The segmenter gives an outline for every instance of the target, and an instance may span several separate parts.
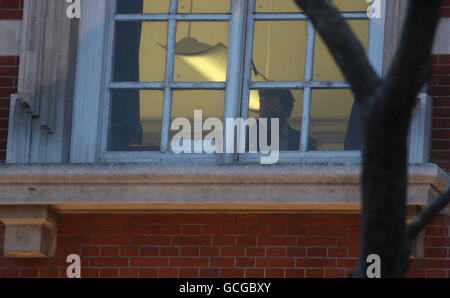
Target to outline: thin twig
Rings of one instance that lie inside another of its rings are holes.
[[[450,188],[449,188],[428,206],[420,212],[418,216],[411,222],[407,229],[407,233],[410,240],[414,239],[420,232],[430,221],[434,217],[447,206],[450,202]]]

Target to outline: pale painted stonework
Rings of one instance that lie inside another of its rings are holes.
[[[438,55],[446,55],[450,54],[450,18],[442,18],[439,25],[437,33],[436,39],[433,50],[433,54]]]
[[[20,31],[22,22],[19,20],[0,20],[0,56],[19,56],[19,43]]]

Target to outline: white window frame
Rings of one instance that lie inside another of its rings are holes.
[[[250,89],[261,88],[277,88],[300,89],[304,90],[303,111],[309,111],[311,106],[311,91],[316,88],[349,89],[349,84],[343,81],[316,82],[312,80],[316,30],[308,19],[306,62],[304,81],[290,82],[250,82],[254,20],[307,20],[306,14],[297,13],[262,13],[254,14],[255,0],[232,0],[231,14],[177,14],[178,0],[172,0],[170,6],[170,14],[115,15],[116,0],[83,0],[82,5],[82,17],[80,23],[77,68],[72,129],[71,154],[71,162],[80,163],[119,162],[171,162],[191,161],[211,163],[252,163],[260,160],[260,154],[174,154],[168,152],[172,91],[197,89],[214,90],[225,90],[224,118],[248,117],[248,100]],[[125,88],[143,88],[149,90],[163,90],[165,94],[163,110],[163,124],[161,152],[106,152],[106,145],[108,129],[110,88]],[[110,83],[115,20],[168,21],[168,32],[166,72],[165,82],[137,83]],[[227,82],[201,82],[195,83],[173,82],[174,57],[176,22],[181,21],[229,21],[229,38]],[[324,162],[337,162],[360,163],[361,151],[306,151],[309,133],[309,114],[302,117],[302,134],[299,152],[280,152],[280,162],[297,163]],[[386,6],[383,0],[383,18],[370,20],[369,31],[369,59],[378,73],[382,73]],[[368,20],[367,14],[359,12],[343,13],[344,18],[358,20]],[[420,134],[420,124],[424,123],[421,112],[414,120],[416,131]],[[417,138],[410,138],[411,148],[417,148]],[[411,159],[421,163],[427,161],[415,156]]]

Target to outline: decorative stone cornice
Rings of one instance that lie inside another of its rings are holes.
[[[5,227],[4,252],[5,256],[13,258],[29,258],[50,257],[54,256],[56,248],[57,232],[57,214],[47,206],[29,206],[0,206],[0,220]]]

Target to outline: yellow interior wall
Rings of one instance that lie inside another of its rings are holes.
[[[307,22],[303,21],[257,21],[255,24],[255,29],[253,51],[253,61],[258,71],[262,73],[268,80],[279,81],[294,81],[303,80],[304,76],[305,62]]]
[[[143,0],[143,9],[144,13],[168,13],[170,4],[170,0]]]
[[[258,13],[268,13],[272,12],[276,13],[285,12],[301,12],[302,10],[298,8],[294,0],[256,0],[256,4],[255,11]],[[369,6],[366,0],[333,0],[333,1],[337,8],[341,11],[349,12],[362,11],[360,12],[366,11]]]
[[[319,34],[317,34],[316,37],[315,53],[314,58],[314,71],[313,80],[344,80],[342,73],[337,65],[334,60],[325,44]],[[369,25],[369,21],[363,20],[353,20],[348,22],[352,30],[353,30],[358,38],[361,42],[367,53],[368,47]]]
[[[178,0],[178,13],[190,13],[192,10],[192,13],[229,13],[230,11],[231,4],[230,0]]]

